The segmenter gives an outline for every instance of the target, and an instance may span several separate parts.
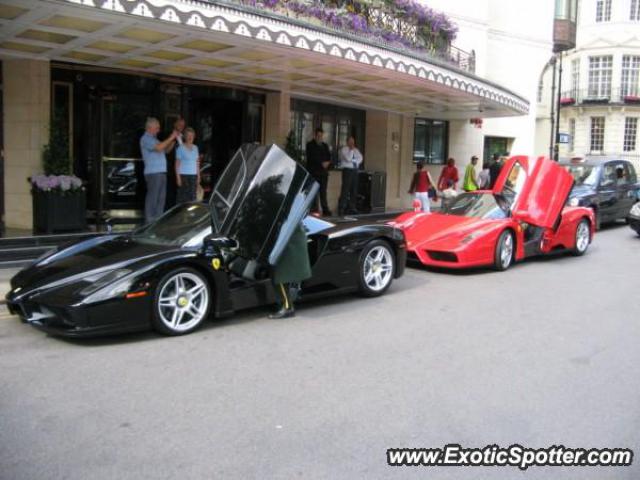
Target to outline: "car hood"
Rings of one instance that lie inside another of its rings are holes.
[[[85,277],[102,271],[106,272],[114,269],[130,267],[135,264],[139,264],[181,249],[173,246],[152,245],[135,241],[127,236],[106,236],[93,238],[70,246],[59,251],[55,254],[22,270],[12,278],[11,283],[12,290],[19,288],[25,292],[36,289],[53,287],[81,280]]]
[[[594,188],[587,185],[574,185],[574,186],[570,193],[570,198],[579,197],[583,197],[595,194],[595,190]]]
[[[276,265],[294,231],[306,215],[319,187],[308,172],[276,145],[244,144],[236,153],[218,180],[213,190],[210,202],[213,232],[217,235],[234,239],[238,242],[237,253],[245,259],[263,264]]]
[[[409,213],[398,218],[391,224],[404,230],[408,250],[413,250],[432,242],[438,242],[442,240],[453,241],[461,240],[473,232],[477,232],[496,224],[500,220],[485,219],[435,213],[430,214],[420,213]]]

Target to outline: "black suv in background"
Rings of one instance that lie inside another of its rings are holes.
[[[584,206],[593,208],[596,216],[596,228],[599,229],[601,224],[627,218],[632,207],[640,198],[640,186],[634,166],[630,161],[613,158],[585,158],[573,158],[569,160],[561,160],[560,163],[573,175],[575,182],[568,201],[569,206]]]

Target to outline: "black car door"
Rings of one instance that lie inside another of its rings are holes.
[[[625,218],[634,204],[638,201],[638,194],[640,187],[637,182],[637,177],[634,166],[629,162],[625,162],[625,179],[626,179],[624,187],[624,200],[625,204],[623,213]]]
[[[318,190],[318,185],[304,168],[293,160],[276,145],[244,144],[236,153],[214,187],[210,201],[213,233],[217,235],[232,238],[238,242],[237,255],[247,262],[242,269],[242,277],[253,279],[259,266],[275,266],[296,228],[307,213]]]
[[[618,206],[618,197],[616,175],[615,166],[614,162],[609,162],[604,165],[602,174],[598,188],[598,205],[600,220],[603,221],[609,221],[616,218]]]
[[[615,172],[616,194],[617,201],[615,211],[612,217],[613,220],[624,218],[626,218],[633,203],[632,199],[633,191],[629,176],[629,172],[627,168],[627,162],[621,161],[617,161],[612,164]]]

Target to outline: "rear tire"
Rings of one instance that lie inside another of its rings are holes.
[[[389,288],[392,283],[396,269],[396,259],[394,251],[388,243],[382,240],[374,240],[365,246],[360,257],[358,268],[358,287],[361,294],[366,297],[373,297],[381,295]]]
[[[583,218],[578,224],[576,228],[575,235],[575,245],[572,251],[573,255],[578,256],[582,256],[587,250],[589,246],[591,237],[591,227],[587,219]]]
[[[212,301],[209,283],[203,275],[194,269],[185,267],[171,271],[162,278],[155,289],[153,301],[152,323],[155,330],[162,334],[174,336],[187,334],[192,332],[200,326],[208,316]]]
[[[504,230],[501,234],[496,244],[494,258],[494,269],[497,271],[505,271],[512,265],[515,254],[515,241],[514,234],[509,230]]]

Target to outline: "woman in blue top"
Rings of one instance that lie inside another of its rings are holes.
[[[177,189],[177,203],[191,202],[196,200],[197,192],[197,187],[200,183],[199,168],[199,154],[198,147],[193,143],[195,139],[195,132],[193,128],[189,127],[185,129],[185,141],[176,149],[176,155],[175,168]]]

